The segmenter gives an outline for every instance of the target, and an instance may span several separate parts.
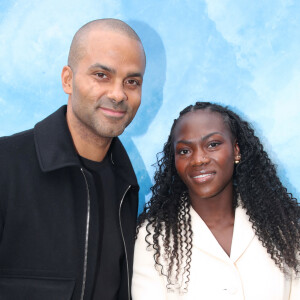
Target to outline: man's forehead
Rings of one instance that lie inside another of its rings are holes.
[[[82,48],[87,55],[92,54],[90,55],[94,57],[100,55],[102,53],[108,54],[106,53],[114,54],[117,56],[123,56],[125,51],[130,56],[138,58],[139,57],[143,60],[145,65],[145,56],[143,48],[141,42],[137,40],[127,36],[121,33],[110,30],[102,30],[95,30],[91,31],[88,37],[82,44]]]
[[[79,29],[74,36],[70,49],[68,60],[68,64],[75,69],[78,62],[84,58],[90,51],[94,52],[107,47],[107,49],[117,47],[123,43],[127,45],[131,52],[137,55],[141,54],[146,65],[146,56],[140,39],[134,30],[127,24],[120,20],[114,19],[102,19],[100,20],[96,20],[88,23]]]
[[[142,45],[140,41],[131,37],[123,32],[116,30],[111,30],[113,29],[98,27],[100,28],[97,28],[91,29],[87,35],[85,40],[91,43],[98,41],[105,42],[124,40],[128,40],[134,44],[138,43],[138,44]]]

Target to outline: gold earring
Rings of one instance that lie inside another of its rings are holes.
[[[234,163],[236,164],[240,163],[241,156],[239,155],[238,155],[235,160]]]

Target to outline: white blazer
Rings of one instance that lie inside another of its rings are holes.
[[[168,292],[166,288],[166,278],[158,273],[154,266],[153,249],[146,250],[147,244],[145,240],[146,231],[144,225],[140,230],[135,246],[132,288],[132,300],[189,300],[193,299],[214,300],[289,300],[300,300],[300,279],[290,279],[281,272],[270,257],[255,235],[248,217],[243,209],[239,206],[236,210],[230,258],[226,254],[200,216],[191,208],[193,235],[193,244],[190,280],[187,293],[183,294]]]

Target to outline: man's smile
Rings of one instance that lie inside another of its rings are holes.
[[[126,113],[126,111],[117,110],[103,107],[98,108],[105,114],[103,115],[109,116],[107,117],[122,118]]]

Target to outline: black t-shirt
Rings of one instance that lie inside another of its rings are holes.
[[[107,300],[117,299],[117,294],[120,284],[121,276],[121,264],[124,257],[124,252],[120,230],[118,216],[119,202],[116,196],[116,186],[114,172],[112,164],[107,155],[102,162],[98,162],[92,161],[82,157],[80,159],[84,167],[93,175],[97,196],[99,211],[99,225],[98,232],[90,232],[91,237],[98,235],[99,239],[98,251],[97,268],[95,282],[92,299],[96,300],[103,299],[103,294]],[[108,267],[107,264],[103,264],[107,258],[107,254],[112,258],[116,264]]]

